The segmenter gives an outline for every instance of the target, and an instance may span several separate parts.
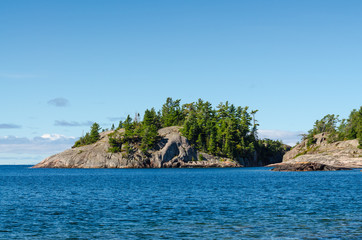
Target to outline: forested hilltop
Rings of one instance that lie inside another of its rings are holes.
[[[117,128],[112,125],[112,131],[109,135],[109,147],[108,152],[113,153],[121,153],[125,156],[129,156],[139,149],[146,156],[156,149],[160,138],[158,131],[159,129],[172,126],[178,126],[182,135],[187,138],[191,144],[197,151],[216,156],[232,159],[236,161],[245,163],[245,159],[253,159],[257,158],[261,161],[267,161],[266,159],[277,156],[281,159],[287,147],[280,141],[275,141],[268,139],[258,139],[257,132],[258,123],[255,117],[257,110],[251,110],[247,107],[236,106],[227,102],[221,103],[215,108],[207,101],[200,99],[196,102],[189,103],[181,105],[181,99],[175,100],[171,98],[167,98],[161,109],[157,111],[153,108],[145,110],[142,121],[137,113],[133,119],[129,115],[124,121],[120,121]],[[99,140],[99,135],[100,127],[96,122],[92,127],[90,132],[76,142],[73,147],[74,148],[94,143]],[[198,160],[202,160],[203,156],[199,153]]]
[[[296,164],[298,169],[300,163],[311,163],[322,164],[337,167],[358,168],[362,168],[362,106],[359,110],[353,109],[348,118],[340,120],[338,115],[330,114],[326,115],[322,119],[315,122],[313,128],[303,137],[303,141],[295,146],[292,150],[286,153],[283,158],[283,164]]]
[[[309,130],[307,134],[303,136],[303,140],[307,140],[307,145],[309,146],[317,142],[314,136],[321,133],[326,133],[326,140],[330,143],[347,140],[358,139],[359,143],[359,148],[362,148],[362,106],[360,106],[359,110],[353,109],[347,119],[339,119],[339,115],[329,114],[325,116],[320,120],[317,120],[314,124],[313,129]]]

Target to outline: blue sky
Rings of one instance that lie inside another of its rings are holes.
[[[359,108],[362,102],[362,1],[335,1],[331,0],[295,1],[226,1],[198,0],[186,1],[75,1],[39,1],[1,0],[0,5],[0,164],[33,164],[45,157],[68,148],[84,132],[88,131],[91,122],[98,122],[105,129],[125,117],[152,107],[159,109],[168,97],[179,99],[184,103],[195,101],[199,98],[210,101],[215,107],[218,103],[228,101],[238,106],[248,106],[259,111],[256,116],[259,122],[260,136],[281,140],[292,145],[298,140],[298,135],[310,129],[315,121],[330,113],[346,118],[352,109]]]

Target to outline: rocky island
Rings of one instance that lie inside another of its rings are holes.
[[[289,164],[305,162],[315,163],[344,168],[362,168],[362,151],[359,147],[358,139],[334,142],[329,144],[327,140],[328,133],[323,133],[314,135],[315,143],[308,146],[307,139],[297,145],[283,156],[283,160],[282,164]]]
[[[281,163],[270,165],[275,166],[274,171],[310,171],[341,170],[351,168],[362,168],[362,107],[360,107],[359,111],[355,110],[352,111],[348,119],[339,120],[337,116],[329,114],[320,120],[316,121],[313,128],[304,137],[302,142],[293,147],[290,151],[286,152]]]
[[[125,121],[120,121],[118,128],[107,131],[99,132],[100,128],[97,122],[93,124],[91,131],[77,141],[72,148],[49,157],[32,167],[35,168],[180,168],[264,166],[268,164],[281,162],[283,154],[291,148],[278,141],[274,141],[269,139],[257,140],[256,129],[257,125],[254,116],[257,111],[248,111],[248,107],[243,108],[227,103],[221,103],[216,110],[212,108],[211,104],[200,99],[197,102],[181,105],[179,100],[168,98],[161,111],[156,112],[154,108],[145,111],[142,122],[137,114],[133,120],[129,115]]]
[[[180,134],[179,127],[167,127],[159,130],[158,131],[161,140],[157,142],[155,149],[147,154],[142,153],[141,149],[137,149],[130,154],[125,154],[125,151],[113,153],[108,151],[110,147],[109,140],[109,135],[114,131],[105,132],[101,133],[100,140],[95,143],[88,145],[70,149],[47,158],[33,167],[35,168],[150,168],[201,167],[243,167],[240,163],[228,158],[222,158],[203,153],[199,153],[202,158],[198,160],[197,152],[190,144],[188,140]],[[122,128],[119,132],[125,132]]]

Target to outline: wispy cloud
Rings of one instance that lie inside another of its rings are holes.
[[[20,125],[12,124],[5,123],[1,123],[0,125],[0,129],[18,129],[22,127]]]
[[[58,107],[64,107],[69,106],[69,101],[67,99],[60,97],[59,98],[55,98],[48,101],[48,104],[51,105]]]
[[[72,127],[86,126],[90,126],[94,123],[91,121],[82,122],[70,121],[60,120],[56,120],[54,124],[55,126]]]
[[[71,136],[66,136],[59,134],[51,134],[47,133],[40,136],[32,138],[9,136],[0,136],[0,164],[34,164],[39,162],[45,158],[49,156],[63,151],[70,148],[76,140],[76,138]]]
[[[291,146],[294,146],[297,142],[301,140],[301,134],[305,133],[301,131],[293,131],[273,130],[264,130],[260,129],[262,130],[258,130],[258,134],[260,139],[266,138],[274,140],[281,140],[282,142]]]
[[[76,139],[75,137],[68,137],[63,135],[57,134],[44,134],[41,136],[35,137],[31,139],[22,137],[6,136],[0,137],[0,153],[3,154],[53,154],[64,150],[71,147],[74,143]]]

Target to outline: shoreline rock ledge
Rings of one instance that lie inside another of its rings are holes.
[[[316,163],[343,168],[362,168],[362,149],[358,147],[359,144],[358,139],[351,140],[341,141],[330,143],[327,141],[328,135],[327,133],[321,133],[314,136],[313,143],[314,144],[308,145],[306,140],[302,141],[302,142],[294,147],[288,152],[283,156],[283,160],[280,165],[288,164],[292,164],[304,162],[311,162]]]
[[[276,165],[272,170],[273,171],[328,171],[347,170],[351,170],[351,168],[347,168],[341,167],[332,166],[314,162],[298,162],[296,163],[289,163]]]

